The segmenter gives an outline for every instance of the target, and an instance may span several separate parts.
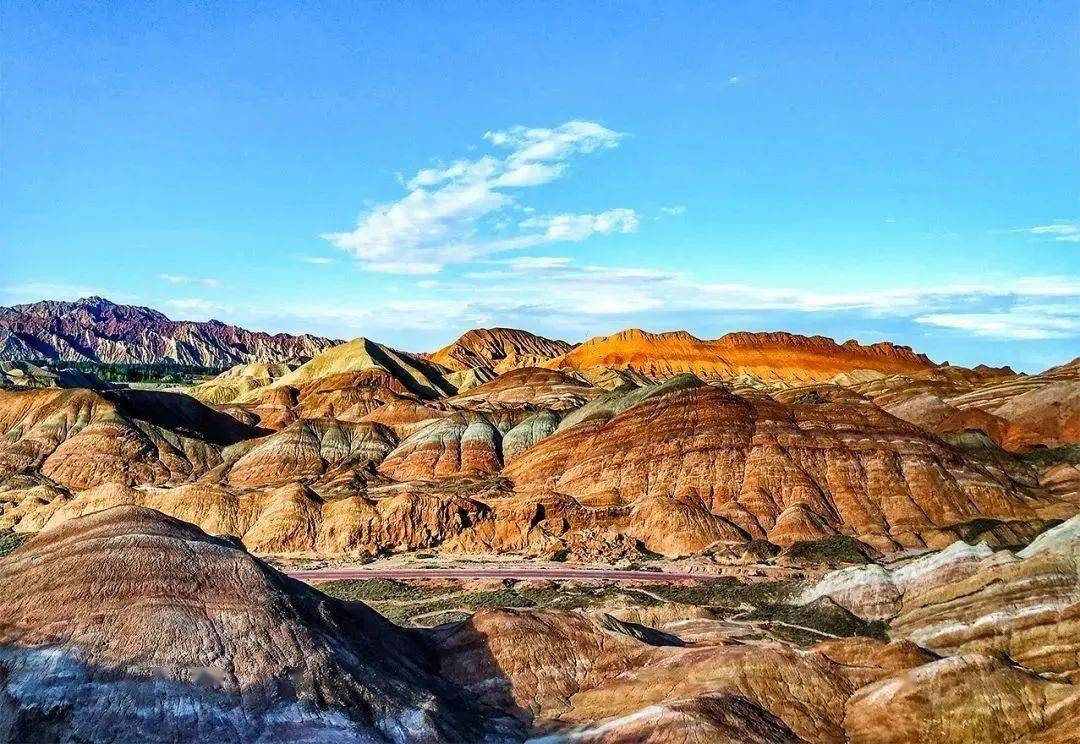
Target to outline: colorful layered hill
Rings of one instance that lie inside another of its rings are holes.
[[[611,336],[594,338],[566,353],[541,365],[552,369],[588,371],[600,369],[625,370],[651,381],[663,381],[683,373],[690,373],[704,380],[731,380],[745,375],[767,382],[797,384],[826,381],[837,375],[859,370],[867,370],[883,374],[910,373],[932,369],[936,364],[907,347],[886,343],[863,345],[851,340],[841,344],[822,336],[810,337],[787,333],[732,333],[715,340],[701,340],[684,331],[655,334],[636,329],[631,329]]]
[[[233,744],[289,742],[415,744],[555,742],[686,744],[983,744],[994,742],[1073,744],[1080,713],[1077,568],[1080,520],[1065,522],[1017,553],[958,543],[899,565],[852,566],[830,573],[784,601],[769,593],[772,584],[743,585],[748,603],[736,608],[704,607],[667,601],[674,591],[705,596],[728,581],[681,588],[660,576],[648,589],[652,607],[619,607],[593,592],[591,609],[485,608],[434,628],[399,628],[359,601],[342,601],[282,574],[229,538],[216,537],[151,509],[123,506],[69,521],[38,535],[0,562],[0,675],[4,692],[0,728],[3,741],[96,742],[173,742],[182,731],[184,740]],[[889,641],[866,637],[875,628],[888,627]],[[604,589],[623,603],[628,594]]]
[[[174,321],[158,311],[146,307],[117,304],[100,297],[86,297],[73,302],[47,301],[0,308],[0,361],[35,361],[50,360],[134,364],[169,362],[220,368],[248,362],[282,362],[312,356],[336,344],[331,339],[307,334],[298,336],[251,331],[214,320],[207,322]]]
[[[440,676],[438,660],[421,638],[390,623],[362,604],[337,601],[280,574],[229,541],[208,536],[195,527],[148,509],[122,506],[47,531],[0,564],[0,577],[7,589],[0,604],[0,672],[5,682],[5,700],[0,715],[0,737],[5,741],[101,742],[114,741],[166,742],[180,737],[187,741],[220,742],[434,743],[507,741],[518,726]]]
[[[523,367],[531,367],[569,352],[574,347],[565,341],[548,339],[522,330],[498,327],[489,329],[475,329],[469,331],[450,344],[431,355],[430,360],[454,373],[476,368],[487,368],[499,373]]]

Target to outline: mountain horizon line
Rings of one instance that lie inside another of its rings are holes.
[[[96,320],[116,331],[118,323],[170,324],[177,326],[224,329],[224,333],[278,340],[295,339],[310,339],[317,352],[352,339],[334,338],[308,332],[300,334],[254,330],[216,319],[202,321],[176,320],[159,310],[146,306],[114,301],[100,295],[90,295],[73,300],[41,300],[0,307],[0,360],[12,361],[101,362],[106,363],[117,360],[100,359],[88,349],[76,347],[51,353],[38,344],[26,343],[30,322],[14,317],[18,315],[70,321],[69,313],[81,310],[105,313]],[[908,344],[885,339],[865,343],[853,338],[840,341],[831,336],[798,334],[781,329],[765,330],[735,330],[714,338],[702,338],[683,328],[649,330],[634,326],[606,335],[598,335],[576,341],[546,337],[525,328],[506,325],[467,327],[456,337],[447,342],[448,347],[473,333],[498,332],[526,334],[576,349],[588,344],[610,339],[650,339],[654,341],[682,341],[719,347],[738,346],[739,342],[770,341],[777,346],[812,343],[829,344],[848,349],[884,349],[915,354],[931,365],[938,367],[950,366],[948,361],[934,362]],[[435,350],[400,350],[421,357],[432,356],[446,348]],[[164,357],[133,362],[185,362]],[[286,362],[280,354],[271,354],[269,358],[256,361]],[[1012,371],[1011,367],[992,367],[998,369]],[[371,338],[363,334],[354,338]],[[300,353],[293,356],[314,355]]]

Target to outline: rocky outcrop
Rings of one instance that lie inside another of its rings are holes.
[[[70,489],[82,489],[109,482],[156,485],[194,480],[221,463],[223,448],[262,433],[183,394],[131,390],[101,391],[50,389],[0,392],[0,478],[18,472],[35,471]]]
[[[523,367],[532,367],[570,351],[574,346],[563,341],[549,339],[521,330],[507,328],[472,329],[453,342],[429,356],[431,361],[452,372],[460,372],[475,368],[489,369],[500,374]]]
[[[1016,553],[957,543],[945,550],[890,569],[875,565],[844,569],[828,575],[805,590],[799,601],[808,602],[826,595],[859,616],[889,620],[894,633],[941,653],[977,653],[1003,656],[1044,677],[1077,682],[1080,678],[1080,515],[1038,537],[1032,544]]]
[[[992,657],[978,654],[965,654],[914,668],[859,689],[846,703],[845,724],[850,744],[956,744],[962,742],[1038,742],[1042,744],[1065,744],[1076,739],[1076,722],[1080,719],[1080,694],[1074,685],[1056,683]]]
[[[91,374],[72,369],[61,369],[54,371],[23,361],[0,362],[0,388],[44,388],[48,387],[102,389],[111,386]]]
[[[1080,369],[1074,364],[1066,364],[1037,375],[994,375],[987,378],[969,375],[939,374],[928,377],[891,376],[855,384],[854,389],[894,415],[941,435],[980,431],[1006,450],[1023,451],[1038,447],[1054,447],[1080,441]]]
[[[234,366],[208,381],[192,387],[185,392],[206,404],[219,405],[231,403],[259,388],[266,386],[294,370],[299,365],[295,363],[275,363],[256,362]]]
[[[785,333],[732,333],[715,340],[701,340],[683,331],[657,334],[632,329],[610,336],[591,339],[569,352],[541,365],[555,369],[589,370],[595,368],[628,370],[653,382],[666,380],[683,373],[690,373],[704,380],[730,380],[743,375],[770,382],[795,383],[824,382],[838,374],[860,370],[871,370],[887,373],[909,372],[929,369],[934,366],[930,360],[906,347],[883,343],[866,346],[850,341],[840,344],[821,336],[808,337]]]
[[[37,537],[0,563],[0,582],[6,587],[0,602],[0,738],[9,741],[174,741],[179,730],[192,741],[444,742],[521,740],[516,727],[464,696],[439,674],[438,664],[422,639],[387,622],[362,604],[338,602],[279,574],[225,540],[209,537],[196,528],[147,509],[123,506],[68,523]]]
[[[913,426],[890,416],[873,405],[854,403],[786,406],[766,398],[752,399],[732,395],[720,389],[677,379],[661,388],[599,398],[565,418],[558,431],[517,456],[503,471],[519,491],[555,490],[580,499],[613,492],[625,503],[662,497],[676,502],[699,522],[715,524],[719,532],[735,527],[754,537],[765,537],[780,545],[837,533],[847,533],[884,551],[902,547],[944,546],[956,538],[949,528],[978,518],[1029,519],[1069,516],[1076,507],[1047,498],[1036,500],[1013,483],[966,461],[962,455]]]
[[[454,390],[443,378],[441,371],[429,362],[419,357],[395,350],[365,338],[359,338],[334,347],[318,355],[289,374],[273,382],[271,387],[288,387],[300,388],[320,380],[364,373],[369,373],[373,384],[395,387],[401,392],[407,392],[424,398],[435,398],[453,394]]]
[[[228,468],[226,479],[231,485],[256,486],[280,484],[287,481],[320,478],[335,470],[339,473],[374,471],[374,467],[392,451],[397,443],[397,438],[389,429],[377,423],[350,423],[332,419],[302,419],[263,439],[245,442],[244,451]]]
[[[972,580],[984,572],[1039,561],[1076,570],[1077,520],[1048,532],[1011,558],[980,548],[952,549],[883,571],[905,571],[903,599],[946,591],[970,635],[964,645],[929,651],[907,639],[836,638],[801,648],[752,631],[710,633],[704,628],[720,623],[709,608],[668,604],[627,612],[492,608],[429,630],[407,631],[390,624],[359,602],[342,603],[283,576],[226,540],[139,506],[123,506],[60,520],[0,563],[0,733],[5,739],[170,741],[180,729],[192,740],[233,741],[509,742],[542,741],[768,744],[978,744],[1014,742],[1072,743],[1080,707],[1080,689],[1060,661],[1076,662],[1074,626],[1034,636],[1018,618],[1040,617],[1049,599],[1070,590],[1030,572],[987,579],[973,592]],[[402,494],[375,502],[345,499],[324,504],[318,538],[361,545],[374,541],[421,542],[431,506]],[[1028,653],[1011,656],[1018,646],[991,642],[987,627],[1000,621],[1024,635]],[[245,525],[249,536],[281,534],[272,523],[289,499]],[[966,606],[1003,600],[1007,611],[970,624]],[[483,515],[483,507],[457,502],[459,532]],[[208,499],[194,494],[187,500],[192,511]],[[820,595],[812,604],[839,609]]]
[[[329,339],[308,334],[297,336],[249,331],[214,320],[207,322],[173,321],[160,312],[144,307],[115,304],[101,297],[90,297],[71,302],[46,301],[0,308],[0,360],[52,360],[115,363],[150,363],[169,362],[221,368],[252,362],[285,362],[293,359],[311,357],[336,343]]]
[[[502,466],[500,454],[501,433],[484,415],[458,413],[448,417],[437,419],[404,440],[386,458],[379,467],[380,473],[399,481],[424,480],[454,476],[478,476],[498,473]]]
[[[556,371],[531,367],[526,367],[506,372],[491,381],[471,388],[465,393],[451,398],[449,402],[456,407],[480,411],[490,411],[502,409],[516,409],[568,411],[579,407],[601,393],[600,389],[568,375]]]

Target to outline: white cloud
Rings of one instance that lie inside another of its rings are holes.
[[[309,256],[305,256],[300,259],[307,263],[317,265],[325,265],[335,263],[336,259],[328,257]]]
[[[158,275],[158,278],[167,282],[174,284],[194,284],[217,288],[221,286],[221,281],[211,278],[198,278],[182,275],[163,273]]]
[[[198,298],[180,298],[166,300],[164,304],[171,309],[184,314],[183,320],[208,320],[217,315],[225,315],[234,312],[235,308],[231,305]]]
[[[1070,338],[1080,335],[1080,311],[1071,316],[1063,316],[1050,312],[1040,312],[1021,307],[1002,312],[986,313],[949,313],[925,315],[915,318],[916,323],[933,325],[970,332],[979,336],[1021,340],[1060,339]]]
[[[564,242],[579,242],[597,234],[625,234],[635,232],[639,226],[639,220],[635,210],[620,208],[593,215],[587,214],[560,214],[544,217],[531,217],[519,223],[519,227],[526,229],[542,229],[541,233],[529,236],[522,236],[527,240],[533,240],[529,244]]]
[[[1018,338],[1062,338],[1080,336],[1080,279],[1066,276],[1023,277],[1007,281],[916,287],[890,287],[836,292],[724,282],[702,282],[684,274],[645,267],[616,267],[575,263],[567,257],[519,257],[485,262],[492,268],[466,273],[460,283],[444,282],[440,290],[447,295],[473,298],[472,307],[501,318],[524,315],[545,322],[556,316],[568,325],[595,330],[596,316],[608,316],[617,324],[637,322],[645,311],[693,314],[745,312],[854,313],[865,318],[917,320],[920,324],[966,331],[971,334]]]
[[[500,222],[510,225],[498,216],[510,207],[528,210],[517,202],[517,191],[546,184],[564,175],[573,157],[616,147],[623,135],[594,122],[572,121],[551,129],[518,127],[485,133],[484,138],[496,147],[510,150],[504,157],[487,155],[474,159],[464,159],[422,170],[403,182],[409,192],[399,200],[376,205],[361,215],[354,231],[326,233],[322,237],[359,259],[364,269],[390,273],[437,273],[445,264],[473,262],[498,251],[518,249],[546,243],[582,240],[592,235],[633,232],[639,221],[632,209],[614,209],[596,214],[563,214],[521,222],[522,234],[497,240],[486,235]]]
[[[728,78],[727,83],[729,85],[737,85],[741,80],[739,76],[732,76]]]
[[[686,213],[687,209],[685,205],[673,205],[659,208],[659,217],[670,216],[680,216]]]
[[[1057,242],[1063,242],[1080,243],[1080,225],[1068,223],[1059,223],[1055,224],[1033,227],[1022,230],[1019,232],[1026,232],[1039,237]]]
[[[94,286],[69,284],[53,282],[30,281],[0,286],[0,296],[4,303],[17,304],[37,302],[43,300],[73,301],[79,299],[94,296],[104,297],[116,301],[129,301],[134,299],[132,295],[122,292],[117,292]]]

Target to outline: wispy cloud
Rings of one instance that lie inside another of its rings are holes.
[[[52,282],[29,281],[0,286],[0,300],[5,303],[16,304],[35,302],[43,300],[54,300],[71,301],[90,296],[100,296],[119,301],[124,298],[132,298],[128,293],[116,292],[90,285],[82,285]]]
[[[166,307],[181,314],[183,320],[208,320],[215,316],[227,315],[236,311],[236,307],[230,304],[226,304],[200,298],[177,298],[164,301]]]
[[[172,284],[178,284],[199,285],[216,288],[221,286],[221,282],[213,278],[199,278],[188,276],[164,273],[160,273],[157,278]]]
[[[581,241],[593,235],[634,232],[640,223],[634,210],[619,208],[593,214],[568,213],[526,218],[515,225],[517,234],[496,239],[490,234],[513,226],[506,218],[511,209],[531,211],[519,203],[519,191],[547,184],[565,175],[575,157],[617,147],[624,135],[591,121],[571,121],[551,129],[518,127],[485,133],[484,138],[492,147],[509,151],[504,156],[487,155],[474,159],[462,159],[420,171],[402,182],[409,192],[397,201],[377,205],[360,215],[355,230],[323,234],[324,238],[359,259],[362,267],[372,271],[406,274],[434,274],[446,265],[473,262],[497,252],[559,242]]]
[[[678,205],[660,207],[658,217],[679,216],[685,214],[687,210],[686,205]]]
[[[326,265],[336,263],[336,259],[330,257],[312,256],[301,256],[300,260],[307,263],[315,265]]]
[[[1018,232],[1025,232],[1038,237],[1056,242],[1061,242],[1080,243],[1080,225],[1073,223],[1054,223],[1056,224],[1045,225],[1022,229]]]
[[[815,291],[803,288],[702,281],[686,274],[643,267],[617,267],[576,263],[567,257],[518,257],[487,261],[488,268],[466,273],[459,282],[443,282],[441,292],[471,299],[471,309],[499,317],[578,318],[577,325],[594,324],[598,315],[622,322],[640,322],[643,312],[697,315],[735,313],[855,314],[868,319],[906,319],[924,325],[1004,338],[1063,338],[1080,336],[1080,279],[1066,276],[1023,277],[1007,281],[915,287],[896,287],[844,292]]]
[[[1060,308],[1036,308],[1020,306],[1003,312],[958,314],[954,313],[932,314],[915,318],[916,323],[933,325],[968,332],[978,336],[1018,340],[1064,339],[1080,336],[1080,313],[1063,314]]]

